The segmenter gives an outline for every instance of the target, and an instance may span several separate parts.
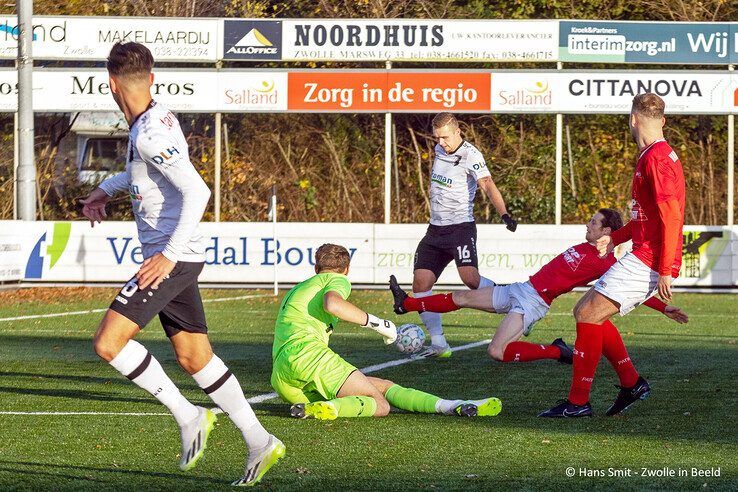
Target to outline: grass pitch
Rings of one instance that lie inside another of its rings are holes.
[[[550,360],[527,364],[503,364],[487,359],[484,346],[454,353],[452,359],[417,361],[377,372],[377,376],[448,398],[500,397],[504,408],[499,417],[470,419],[394,412],[383,419],[341,419],[331,422],[290,420],[287,406],[276,399],[253,405],[263,424],[287,444],[287,456],[266,475],[260,488],[279,490],[306,488],[310,490],[505,489],[735,489],[738,482],[738,391],[735,379],[738,372],[738,306],[734,295],[677,294],[675,302],[692,316],[689,325],[678,325],[644,306],[622,319],[615,319],[637,368],[651,382],[653,394],[621,417],[609,418],[603,415],[616,393],[617,377],[604,359],[598,371],[591,400],[597,415],[593,418],[560,421],[539,419],[534,416],[567,395],[571,369]],[[90,341],[102,314],[95,313],[0,322],[0,411],[28,413],[0,415],[0,490],[224,490],[243,473],[244,448],[240,433],[224,415],[219,418],[204,458],[191,473],[178,471],[179,437],[175,421],[167,415],[119,415],[123,413],[160,414],[167,410],[95,356]],[[248,397],[272,392],[269,385],[271,340],[277,301],[273,296],[206,303],[212,343],[216,351],[238,377]],[[0,318],[105,308],[116,291],[109,289],[39,289],[0,293]],[[359,368],[403,357],[384,346],[376,333],[341,323],[332,338],[333,349]],[[157,319],[138,338],[157,357],[186,396],[199,405],[212,403],[178,366]],[[461,310],[443,316],[451,346],[487,339],[502,316]],[[579,293],[558,299],[548,317],[538,323],[528,340],[545,344],[559,336],[572,344],[575,330],[570,311]],[[354,292],[351,300],[371,312],[401,322],[418,322],[418,315],[392,316],[389,292]],[[259,293],[255,291],[204,291],[202,296],[212,299]],[[97,412],[101,415],[52,415],[32,412]]]

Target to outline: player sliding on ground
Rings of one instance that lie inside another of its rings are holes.
[[[405,411],[465,416],[495,416],[501,411],[501,402],[496,398],[477,400],[445,400],[424,392],[400,386],[388,380],[366,376],[327,347],[329,338],[339,319],[369,328],[383,336],[387,344],[393,343],[397,336],[397,329],[393,323],[365,312],[347,301],[351,291],[351,285],[348,279],[350,256],[345,247],[325,243],[315,252],[315,267],[316,275],[297,285],[286,294],[277,317],[273,350],[273,366],[271,384],[281,398],[292,405],[291,412],[293,417],[331,420],[340,417],[380,417],[389,414],[390,405]]]
[[[210,196],[210,191],[189,159],[186,141],[176,117],[171,112],[151,98],[153,58],[147,47],[135,42],[118,43],[112,47],[107,63],[110,79],[110,91],[129,124],[130,132],[125,171],[106,179],[83,202],[83,212],[93,225],[106,217],[105,206],[111,196],[126,190],[130,196],[144,259],[142,267],[116,296],[99,325],[93,342],[96,353],[132,382],[150,393],[170,410],[180,428],[182,450],[180,467],[183,471],[192,469],[203,454],[216,417],[211,410],[194,405],[183,396],[157,360],[135,337],[157,314],[173,347],[179,364],[241,431],[249,452],[244,473],[233,485],[254,485],[285,452],[285,445],[261,425],[247,401],[238,381],[225,364],[212,350],[197,280],[205,262],[205,243],[198,226]]]
[[[503,362],[525,362],[543,359],[553,359],[563,363],[572,364],[573,350],[559,337],[549,345],[544,345],[518,341],[522,336],[530,334],[533,324],[545,316],[555,298],[580,286],[584,286],[598,278],[616,262],[612,253],[600,259],[595,243],[602,237],[611,234],[622,227],[622,218],[617,211],[610,209],[600,209],[586,225],[586,242],[573,246],[545,265],[527,281],[503,286],[488,287],[420,298],[410,297],[401,289],[394,276],[390,276],[390,286],[394,299],[394,311],[399,314],[415,311],[449,312],[462,308],[472,308],[506,315],[495,332],[488,349],[489,356]],[[686,323],[689,317],[678,308],[667,305],[654,297],[644,303],[679,323]],[[620,375],[617,361],[605,353]]]

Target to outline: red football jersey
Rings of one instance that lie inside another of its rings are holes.
[[[662,224],[657,204],[674,199],[679,203],[680,218],[677,247],[674,262],[672,266],[672,277],[678,276],[682,258],[683,237],[682,230],[685,206],[685,181],[680,160],[665,140],[657,140],[641,152],[635,170],[632,186],[632,205],[631,212],[633,253],[645,264],[655,271],[659,272],[659,263],[663,241],[662,232]]]
[[[596,246],[586,242],[572,247],[556,257],[544,266],[530,278],[530,282],[544,301],[550,305],[555,298],[565,293],[572,291],[575,287],[584,286],[602,276],[616,261],[615,256],[611,253],[604,258],[600,258]]]

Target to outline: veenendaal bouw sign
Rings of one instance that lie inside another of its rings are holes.
[[[279,282],[297,283],[314,274],[314,255],[317,248],[326,241],[346,245],[352,257],[350,277],[353,282],[385,285],[391,273],[404,283],[412,282],[414,252],[428,224],[411,224],[281,223],[277,225],[275,237],[271,223],[201,223],[200,230],[206,238],[205,268],[200,276],[202,282],[229,283],[268,283],[274,280],[276,263]],[[87,221],[67,222],[36,222],[0,221],[0,245],[13,244],[15,266],[11,268],[17,276],[19,268],[25,280],[53,282],[124,282],[133,276],[144,260],[134,222],[105,222],[92,229]],[[584,241],[584,227],[575,225],[521,225],[513,235],[501,225],[483,224],[478,226],[478,251],[480,272],[499,283],[523,281],[567,248]],[[732,252],[738,241],[738,228],[687,226],[684,233],[683,267],[677,285],[725,286],[738,284],[738,258]],[[445,284],[462,284],[455,269],[449,269],[440,281]],[[617,250],[622,255],[627,248]]]

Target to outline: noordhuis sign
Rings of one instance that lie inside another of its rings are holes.
[[[281,29],[282,34],[281,47],[283,60],[302,61],[324,60],[329,61],[497,61],[555,61],[558,37],[558,22],[549,20],[514,20],[392,19],[283,19]]]

